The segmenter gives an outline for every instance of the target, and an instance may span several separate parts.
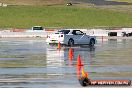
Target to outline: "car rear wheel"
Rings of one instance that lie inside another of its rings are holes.
[[[68,44],[68,46],[73,46],[74,44],[74,40],[73,39],[69,39]]]
[[[93,39],[91,39],[89,44],[90,46],[94,46],[95,42],[95,40]]]

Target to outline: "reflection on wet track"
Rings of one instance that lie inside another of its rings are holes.
[[[76,63],[77,55],[80,54],[81,56],[82,63],[84,64],[84,69],[89,72],[89,77],[92,79],[108,79],[106,78],[113,79],[128,79],[128,78],[132,80],[132,58],[131,60],[132,54],[131,56],[132,49],[131,44],[132,46],[132,40],[119,40],[115,39],[105,40],[104,41],[98,40],[96,45],[94,47],[84,46],[80,46],[72,47],[73,51],[73,59],[71,60],[68,59],[68,51],[69,47],[62,46],[61,50],[57,50],[57,47],[55,46],[46,45],[45,40],[19,40],[15,41],[11,39],[12,40],[4,40],[0,41],[0,86],[3,87],[8,87],[12,88],[16,87],[27,88],[70,88],[72,87],[81,88],[81,87],[78,82],[76,74]]]

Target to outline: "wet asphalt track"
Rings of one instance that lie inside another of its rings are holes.
[[[90,3],[96,5],[132,5],[132,3],[124,2],[120,2],[112,1],[108,0],[110,1],[104,0],[69,0],[69,2],[76,3],[81,2],[86,3]]]
[[[104,39],[104,41],[98,40],[98,43],[94,46],[96,47],[89,48],[91,47],[73,47],[73,51],[74,55],[73,60],[69,60],[67,54],[68,56],[68,47],[63,47],[59,52],[56,48],[56,46],[50,46],[45,43],[45,40],[34,40],[36,39],[26,40],[20,39],[18,40],[11,39],[7,40],[1,40],[0,43],[0,87],[9,88],[21,87],[22,88],[82,88],[79,83],[77,79],[76,72],[76,58],[79,53],[81,56],[82,62],[84,65],[84,69],[89,72],[89,78],[92,79],[128,79],[132,80],[132,58],[131,60],[132,54],[131,56],[132,48],[132,40],[127,40],[123,39],[123,40],[112,39],[106,40],[108,39]]]

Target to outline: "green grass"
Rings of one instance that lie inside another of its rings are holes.
[[[119,27],[127,26],[128,27],[132,26],[132,12],[122,12],[105,9],[94,8],[90,8],[78,7],[74,6],[70,7],[57,5],[55,6],[14,6],[4,7],[0,7],[0,28],[28,28],[35,25],[40,25],[46,27],[59,27],[76,28],[80,28],[95,27],[100,26]]]

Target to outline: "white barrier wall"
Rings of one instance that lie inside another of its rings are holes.
[[[101,29],[90,29],[93,31],[93,35],[96,36],[108,36],[108,33],[109,31]]]
[[[34,32],[1,32],[0,35],[1,33],[1,37],[46,37],[48,33],[46,32],[38,32],[40,33],[36,32],[32,33]]]
[[[122,28],[122,31],[128,33],[132,32],[132,28]]]
[[[27,31],[23,32],[12,32],[9,30],[4,30],[0,31],[0,37],[47,37],[48,34],[49,36],[49,34],[54,32],[55,31],[50,31],[36,32],[27,32],[29,31],[25,32]],[[74,29],[77,30],[81,30],[88,35],[93,36],[108,36],[108,33],[111,32],[117,32],[117,36],[122,36],[122,32],[131,33],[132,32],[132,28],[123,28],[119,30],[111,30],[97,29]]]

